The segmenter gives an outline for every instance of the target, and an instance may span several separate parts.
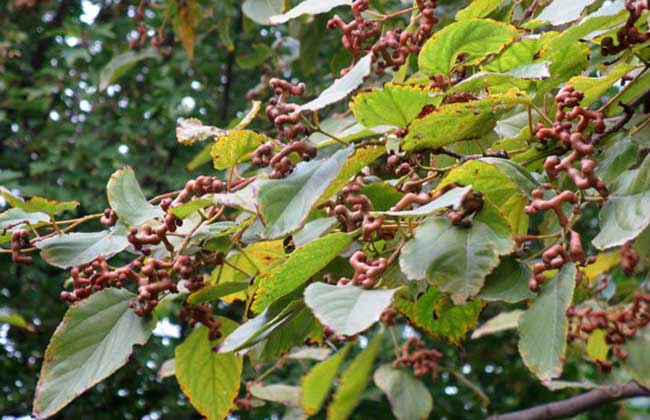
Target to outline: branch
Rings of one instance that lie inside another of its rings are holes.
[[[620,400],[643,396],[650,397],[650,391],[633,381],[626,384],[604,386],[565,400],[541,405],[531,408],[500,415],[491,416],[488,420],[531,420],[542,419],[547,420],[567,418],[575,416],[583,412]]]

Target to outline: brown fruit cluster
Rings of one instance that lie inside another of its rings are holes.
[[[439,363],[442,358],[442,353],[434,349],[429,349],[425,348],[425,342],[411,336],[402,346],[401,356],[395,359],[392,364],[393,367],[404,366],[412,368],[414,375],[418,377],[431,374],[433,380],[436,381],[439,370]]]
[[[568,342],[578,341],[587,342],[591,333],[597,329],[605,331],[606,335],[605,342],[611,346],[615,357],[624,361],[628,355],[621,347],[628,339],[635,336],[640,329],[647,326],[650,321],[650,294],[640,293],[634,296],[632,304],[620,309],[605,310],[595,309],[589,307],[579,308],[572,306],[567,309],[566,313],[569,320]],[[609,360],[597,361],[602,370],[608,371],[614,363]]]
[[[204,304],[191,305],[186,302],[181,306],[179,313],[179,319],[192,327],[200,323],[209,329],[209,333],[208,338],[212,341],[222,337],[222,333],[220,332],[221,322],[214,318],[212,306],[206,303]]]
[[[27,264],[31,263],[32,259],[30,256],[22,254],[21,250],[28,248],[31,246],[29,238],[29,231],[22,229],[17,229],[12,233],[10,241],[11,255],[12,261],[16,263]]]
[[[589,110],[578,106],[584,95],[570,86],[564,86],[555,97],[557,108],[555,121],[551,127],[545,127],[542,123],[537,124],[535,135],[540,142],[545,143],[550,140],[557,140],[571,152],[564,159],[556,155],[549,156],[544,163],[544,169],[549,179],[555,180],[563,171],[579,190],[594,188],[600,195],[599,205],[602,205],[609,195],[604,182],[595,175],[596,162],[591,156],[594,152],[591,134],[586,131],[593,125],[593,132],[603,133],[606,129],[602,113]],[[564,245],[553,245],[542,254],[542,260],[534,265],[529,285],[531,289],[536,291],[545,280],[544,271],[561,268],[565,263],[574,262],[580,265],[593,263],[595,258],[585,258],[581,243],[580,235],[568,228],[568,239]],[[532,201],[524,210],[529,214],[552,210],[555,214],[560,225],[566,230],[570,221],[562,207],[564,203],[574,204],[574,214],[581,212],[579,195],[569,189],[557,193],[552,197],[546,200],[544,190],[552,190],[553,186],[548,183],[532,191]],[[573,120],[577,120],[574,127]]]
[[[173,32],[168,32],[165,36],[158,30],[155,35],[149,37],[148,32],[149,32],[155,29],[144,23],[145,14],[145,10],[149,5],[149,0],[140,0],[134,18],[137,23],[136,31],[136,37],[129,41],[129,48],[133,50],[139,50],[145,46],[148,38],[151,46],[156,48],[161,56],[166,59],[170,59],[173,51],[174,36]]]
[[[395,319],[399,316],[399,312],[394,308],[392,306],[387,308],[381,313],[380,318],[380,322],[387,326],[393,326],[395,323]]]
[[[625,6],[629,13],[628,18],[624,26],[616,34],[618,43],[616,46],[612,37],[604,37],[601,44],[601,53],[603,56],[614,55],[629,48],[631,46],[645,42],[650,39],[650,32],[641,33],[636,27],[636,23],[640,18],[644,11],[650,10],[650,0],[625,0]]]
[[[369,0],[355,0],[351,6],[353,20],[347,24],[336,14],[327,24],[328,29],[339,28],[343,34],[341,39],[342,45],[353,55],[353,64],[341,72],[343,74],[347,73],[361,56],[368,51],[372,51],[372,58],[375,74],[383,75],[387,67],[397,71],[405,62],[410,53],[418,53],[425,41],[429,38],[438,19],[433,12],[436,6],[436,0],[415,0],[418,9],[419,24],[418,29],[414,32],[407,31],[399,28],[387,31],[377,41],[371,42],[381,34],[381,26],[379,22],[370,21],[361,14],[368,9],[370,4]]]
[[[640,257],[637,252],[633,249],[633,245],[632,241],[628,241],[623,244],[620,250],[621,262],[621,267],[624,273],[629,276],[634,274],[636,266],[640,260]]]

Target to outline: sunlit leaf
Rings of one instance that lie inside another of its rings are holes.
[[[331,0],[327,1],[317,0],[305,0],[300,3],[285,13],[280,15],[271,16],[269,19],[270,23],[275,24],[281,24],[305,14],[313,15],[325,13],[336,7],[345,5],[348,6],[352,4],[352,0]]]
[[[238,163],[248,160],[253,151],[259,146],[271,140],[271,139],[261,134],[248,130],[235,130],[228,133],[217,138],[216,142],[212,145],[211,156],[215,169],[220,170],[229,168]]]

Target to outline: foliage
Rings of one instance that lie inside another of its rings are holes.
[[[337,420],[368,414],[406,419],[495,413],[569,395],[570,384],[607,384],[632,379],[648,385],[647,325],[650,321],[649,267],[650,183],[648,62],[650,55],[647,2],[639,0],[560,2],[475,0],[462,9],[454,2],[415,0],[410,8],[397,1],[315,1],[173,2],[102,5],[97,17],[87,18],[88,2],[13,0],[3,23],[0,129],[5,133],[0,159],[1,195],[8,208],[0,215],[0,249],[12,278],[3,283],[0,320],[15,341],[40,329],[53,333],[46,350],[39,334],[27,370],[33,387],[37,356],[42,366],[32,410],[36,418],[82,416],[85,398],[101,398],[100,386],[128,379],[142,399],[119,408],[126,418],[154,412],[187,417],[187,402],[203,417],[220,420],[233,412],[256,419],[284,411],[287,418],[321,415]],[[177,343],[155,335],[155,320],[182,325]],[[58,294],[70,305],[55,332],[53,326],[64,310],[48,296]],[[154,357],[161,378],[139,375]],[[157,409],[144,385],[169,399]],[[496,367],[508,372],[504,379],[484,377]],[[50,311],[32,306],[46,295]],[[23,395],[13,414],[30,407]],[[26,373],[13,363],[17,385]],[[44,35],[33,43],[28,36],[33,28]],[[510,386],[516,397],[505,399],[503,386]],[[23,15],[43,16],[40,24]],[[67,281],[45,283],[50,276]]]

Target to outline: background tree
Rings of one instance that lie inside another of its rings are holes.
[[[579,395],[563,407],[606,401],[620,389],[583,390],[604,384],[627,384],[632,379],[647,385],[647,362],[644,360],[647,274],[647,1],[539,2],[477,1],[468,6],[457,2],[304,2],[304,12],[279,16],[300,2],[168,2],[12,1],[3,5],[0,67],[0,181],[6,206],[16,208],[0,215],[6,258],[0,259],[1,413],[9,418],[30,414],[44,350],[67,308],[60,302],[61,289],[72,291],[69,273],[34,259],[31,265],[12,264],[37,242],[31,228],[61,241],[65,220],[96,214],[74,230],[93,233],[104,228],[97,221],[106,206],[106,182],[122,165],[134,169],[138,185],[127,169],[113,175],[113,213],[106,220],[136,226],[128,250],[109,260],[113,269],[132,262],[139,244],[146,248],[146,212],[159,218],[171,207],[158,199],[152,208],[142,202],[134,215],[123,207],[139,197],[140,187],[147,198],[174,191],[172,208],[188,200],[177,198],[187,179],[215,175],[226,187],[202,184],[204,177],[187,188],[187,196],[234,191],[255,178],[283,178],[260,189],[254,199],[257,206],[276,206],[289,197],[268,186],[297,185],[295,179],[310,168],[298,160],[317,160],[322,194],[309,214],[258,210],[267,227],[264,240],[255,235],[261,223],[243,222],[249,212],[232,198],[195,203],[214,228],[199,238],[183,230],[186,248],[205,278],[173,271],[170,278],[210,293],[215,316],[259,323],[237,331],[265,338],[254,346],[229,334],[236,325],[183,303],[186,293],[156,305],[155,313],[136,319],[146,336],[156,315],[159,326],[143,347],[136,346],[130,362],[60,411],[40,400],[35,411],[63,418],[183,418],[225,408],[239,417],[300,416],[322,404],[305,400],[320,389],[307,381],[317,363],[342,363],[331,397],[319,417],[484,417]],[[184,349],[191,354],[210,347],[206,336],[190,335],[195,320],[213,328],[231,348],[251,348],[244,362],[237,405],[207,401],[192,391],[193,376],[203,371],[191,365],[181,367],[179,379],[156,377],[163,364]],[[263,271],[274,263],[296,270],[295,255],[308,255],[315,270],[293,294],[281,282],[265,285]],[[337,301],[386,302],[383,306],[357,312],[362,327],[343,325],[330,304]],[[589,411],[590,419],[647,413],[646,401]],[[122,304],[116,286],[83,299],[95,308],[112,300]],[[259,98],[272,107],[252,117],[249,127],[240,121]],[[303,359],[288,352],[306,342],[321,352]],[[319,254],[354,239],[355,245],[338,257]],[[643,395],[646,390],[633,381],[620,390],[627,397]],[[266,323],[253,317],[282,294]],[[231,284],[257,278],[240,300]],[[44,196],[64,203],[25,203],[16,197]],[[198,131],[218,140],[184,146]],[[433,261],[436,240],[454,253]],[[464,277],[454,268],[464,264],[474,274]],[[343,152],[339,142],[356,144],[356,151]],[[430,206],[424,218],[407,211]],[[320,362],[326,349],[338,349],[326,362]],[[381,312],[386,329],[372,321]],[[335,85],[328,100],[318,94]],[[79,378],[80,392],[92,384]],[[340,286],[328,286],[320,280],[331,279]],[[345,88],[333,80],[344,75]],[[213,126],[197,126],[196,117]]]

